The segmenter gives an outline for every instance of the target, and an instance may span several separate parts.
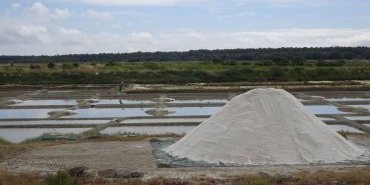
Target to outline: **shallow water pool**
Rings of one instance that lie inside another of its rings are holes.
[[[49,117],[48,113],[54,111],[62,111],[65,109],[1,109],[0,112],[0,119],[15,119],[20,118],[18,119],[35,118],[47,118]]]
[[[10,129],[0,129],[0,138],[4,139],[7,141],[14,143],[19,143],[24,141],[30,139],[36,138],[46,133],[69,134],[78,134],[88,130],[92,128],[42,128],[37,128],[33,129],[27,128],[28,129],[22,128],[12,128]]]
[[[326,105],[309,105],[305,107],[312,113],[315,114],[349,114],[351,113],[340,111],[334,106]]]
[[[40,106],[57,105],[75,105],[77,104],[76,100],[26,100],[22,101],[17,101],[17,103],[12,105],[13,106]],[[11,99],[10,101],[12,101]]]

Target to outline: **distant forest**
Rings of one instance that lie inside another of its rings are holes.
[[[141,62],[148,61],[152,62],[161,61],[211,61],[215,62],[220,61],[246,61],[259,60],[282,61],[301,62],[307,60],[335,60],[370,59],[370,47],[330,47],[328,48],[283,48],[273,49],[269,48],[261,49],[235,49],[213,50],[193,50],[182,52],[146,52],[124,53],[113,53],[91,54],[76,54],[66,55],[44,56],[0,56],[0,63],[23,63],[56,62]]]

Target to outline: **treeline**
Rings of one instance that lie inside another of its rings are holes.
[[[337,60],[370,59],[370,47],[330,47],[328,48],[282,48],[274,49],[270,48],[260,49],[236,49],[214,50],[192,50],[184,52],[146,52],[124,53],[113,53],[91,54],[56,55],[52,56],[0,56],[0,63],[36,63],[43,62],[47,63],[52,62],[119,62],[123,61],[130,62],[138,62],[149,61],[153,62],[158,61],[211,61],[215,62],[232,61],[250,61],[254,60],[265,61],[271,61],[287,63],[300,63],[309,60]]]

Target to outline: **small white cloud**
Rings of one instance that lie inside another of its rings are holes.
[[[49,14],[49,10],[45,5],[40,2],[36,2],[29,8],[29,12],[34,15],[39,16],[45,16]]]
[[[317,6],[328,5],[332,4],[332,0],[233,0],[234,2],[245,3],[267,3],[275,6],[284,7],[303,6]]]
[[[131,33],[131,38],[134,39],[149,39],[153,37],[153,35],[151,33],[147,32],[133,32],[135,33]]]
[[[32,6],[28,8],[28,14],[38,20],[44,21],[57,20],[63,20],[68,18],[72,16],[72,13],[67,9],[62,9],[58,8],[53,10],[51,10],[46,6],[40,2],[34,2]]]
[[[175,5],[181,3],[198,2],[203,1],[205,0],[84,0],[85,3],[98,5],[109,6],[170,6]]]
[[[114,20],[114,16],[109,12],[104,12],[92,10],[89,10],[84,14],[88,17],[93,19],[97,21],[105,22],[106,21],[110,21]]]
[[[66,36],[77,35],[83,34],[82,33],[82,31],[78,30],[79,29],[67,28],[59,28],[59,34]]]
[[[12,3],[11,8],[14,9],[18,9],[22,7],[23,6],[19,3]]]
[[[55,9],[53,14],[53,18],[58,19],[66,19],[72,16],[72,13],[67,9]]]
[[[254,12],[241,12],[239,13],[231,14],[221,15],[217,17],[220,19],[230,19],[239,18],[252,17],[256,15]]]

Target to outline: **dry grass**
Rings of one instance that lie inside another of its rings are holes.
[[[56,145],[65,143],[67,143],[62,141],[52,142],[48,142],[36,140],[34,141],[30,141],[23,143],[17,144],[13,144],[6,142],[4,142],[0,141],[0,162],[4,160],[9,157],[13,157],[21,153],[23,153],[33,148],[39,147],[43,147]],[[2,185],[1,182],[0,185]]]
[[[0,184],[3,185],[47,185],[45,178],[37,174],[25,173],[12,173],[5,171],[1,171],[0,169]]]
[[[336,184],[363,185],[369,185],[370,183],[370,169],[368,166],[367,168],[363,168],[351,171],[352,172],[335,172],[335,173],[328,171],[318,171],[314,173],[311,174],[307,172],[303,172],[296,174],[294,178],[293,177],[291,181],[295,183],[296,184],[305,184],[309,185],[324,184],[333,184],[338,183]]]
[[[29,148],[23,145],[19,145],[5,144],[0,144],[0,162],[4,160],[8,157],[10,156],[14,156],[22,152],[24,152]]]
[[[41,176],[36,174],[18,173],[16,174],[4,171],[0,171],[0,185],[11,185],[15,184],[20,185],[53,185],[57,182],[69,182],[60,184],[63,185],[75,184],[80,185],[86,184],[93,185],[168,185],[208,185],[219,184],[242,185],[319,185],[335,185],[339,184],[348,185],[370,185],[370,167],[363,167],[365,168],[353,169],[352,171],[342,172],[318,171],[313,173],[305,172],[301,172],[287,176],[276,175],[274,176],[270,176],[266,174],[254,175],[244,175],[219,179],[216,179],[204,176],[196,176],[189,179],[171,178],[155,178],[147,180],[133,179],[118,179],[88,178],[73,178],[61,172],[52,176]]]

